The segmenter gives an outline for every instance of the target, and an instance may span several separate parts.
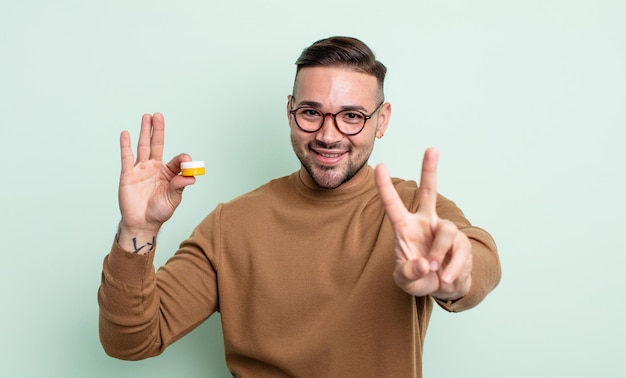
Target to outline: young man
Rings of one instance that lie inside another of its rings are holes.
[[[333,37],[315,42],[299,57],[293,91],[286,108],[293,148],[302,168],[288,176],[276,179],[249,193],[216,207],[199,225],[171,259],[155,273],[152,263],[159,229],[180,203],[183,189],[195,179],[179,175],[181,162],[192,160],[187,154],[178,155],[165,165],[162,161],[164,120],[161,114],[143,116],[135,162],[127,131],[120,138],[122,161],[119,196],[122,219],[111,251],[105,259],[103,277],[99,293],[101,341],[107,353],[122,359],[140,359],[156,355],[217,311],[221,312],[227,365],[234,376],[381,377],[420,377],[423,341],[434,301],[448,311],[461,311],[477,305],[500,281],[500,267],[495,244],[487,232],[471,225],[454,203],[436,193],[437,150],[429,149],[425,153],[419,190],[415,182],[390,178],[384,166],[373,169],[367,163],[376,138],[381,138],[388,127],[392,106],[384,101],[383,84],[386,70],[365,44],[353,38]]]

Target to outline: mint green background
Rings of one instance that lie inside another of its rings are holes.
[[[105,356],[98,341],[96,296],[103,258],[111,244],[119,216],[116,197],[119,168],[118,134],[128,128],[136,142],[141,114],[160,111],[167,117],[166,157],[185,151],[207,162],[208,174],[186,191],[183,204],[160,234],[157,264],[164,262],[191,230],[216,204],[299,168],[291,150],[284,106],[292,84],[295,60],[302,49],[319,38],[342,33],[366,40],[389,69],[386,94],[394,109],[390,128],[377,145],[371,163],[385,161],[393,175],[418,180],[423,149],[432,145],[440,148],[439,191],[456,201],[473,222],[490,230],[499,244],[504,273],[500,287],[477,309],[457,315],[435,309],[426,342],[424,369],[425,377],[622,377],[625,330],[622,309],[626,290],[624,232],[625,195],[626,7],[624,1],[460,1],[329,1],[305,2],[269,1],[1,1],[0,10],[0,151],[3,170],[0,186],[2,202],[0,297],[0,377],[226,377],[219,316],[215,316],[158,357],[139,362],[122,362]]]

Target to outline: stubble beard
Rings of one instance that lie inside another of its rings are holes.
[[[353,178],[367,163],[372,149],[362,151],[352,159],[348,156],[349,159],[341,165],[333,166],[326,166],[315,163],[311,157],[307,158],[305,152],[295,146],[296,145],[292,139],[292,144],[296,155],[305,169],[316,184],[320,187],[326,189],[335,189]],[[310,142],[306,147],[310,156],[315,153]],[[351,147],[345,154],[352,154],[353,149]]]

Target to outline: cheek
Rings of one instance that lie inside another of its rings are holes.
[[[290,136],[292,143],[303,144],[309,143],[312,139],[316,139],[315,138],[316,133],[306,133],[302,131],[292,122],[291,122],[289,126],[290,126]]]
[[[305,143],[306,139],[302,136],[302,132],[300,132],[297,128],[291,127],[290,133],[290,137],[291,143],[293,148],[297,150],[304,150],[303,146]]]
[[[375,134],[375,130],[365,130],[359,134],[350,138],[350,141],[354,148],[366,150],[372,148],[375,140],[376,135]]]

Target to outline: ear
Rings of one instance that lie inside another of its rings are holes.
[[[291,120],[291,115],[290,113],[293,96],[291,94],[287,96],[286,113],[288,120],[289,125]]]
[[[391,111],[392,111],[390,103],[385,103],[379,111],[378,116],[378,123],[376,131],[376,138],[382,138],[388,126],[391,115]]]

